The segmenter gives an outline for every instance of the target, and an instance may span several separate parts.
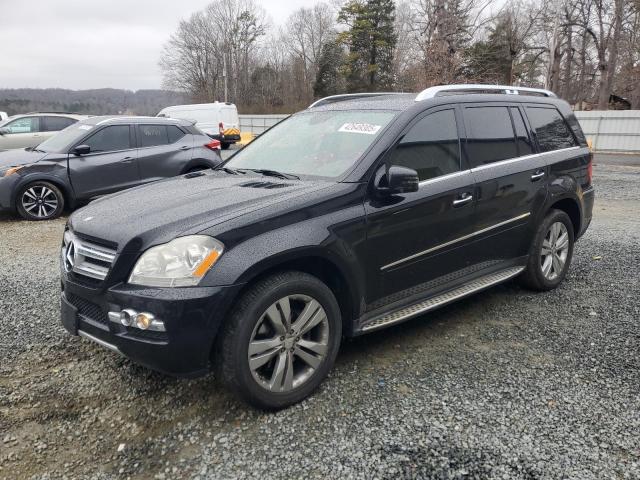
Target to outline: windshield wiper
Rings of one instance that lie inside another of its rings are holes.
[[[301,178],[298,176],[293,174],[285,173],[273,170],[267,169],[243,169],[251,171],[267,176],[271,176],[284,179],[295,179],[299,180]]]

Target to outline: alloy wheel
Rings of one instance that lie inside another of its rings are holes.
[[[42,219],[52,216],[58,208],[58,199],[54,191],[47,187],[40,185],[36,185],[24,191],[21,200],[22,206],[27,213],[34,217]]]
[[[541,267],[544,277],[548,280],[552,281],[562,274],[567,258],[569,250],[569,234],[567,228],[563,222],[555,222],[550,227],[546,234],[542,244],[541,255]]]
[[[248,356],[249,366],[253,377],[259,385],[272,392],[286,393],[301,386],[308,381],[325,360],[329,349],[330,328],[328,319],[325,311],[318,301],[307,295],[290,295],[280,299],[271,305],[262,315],[253,330],[248,347]]]

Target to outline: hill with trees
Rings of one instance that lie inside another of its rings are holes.
[[[90,90],[44,89],[0,89],[0,111],[5,111],[11,115],[36,111],[60,111],[85,114],[98,115],[126,114],[137,115],[155,115],[164,107],[177,104],[188,103],[189,99],[186,95],[176,92],[164,90],[141,90],[135,91],[107,88]]]

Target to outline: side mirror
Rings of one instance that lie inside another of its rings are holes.
[[[7,127],[0,127],[0,135],[4,135],[12,133],[11,132],[11,130]]]
[[[376,190],[383,195],[391,195],[414,192],[418,191],[419,187],[419,178],[417,173],[415,170],[400,166],[394,165],[389,168],[387,172],[381,175],[376,184]]]
[[[77,156],[85,155],[90,153],[91,149],[92,148],[88,145],[79,145],[74,148],[73,147],[72,153]]]

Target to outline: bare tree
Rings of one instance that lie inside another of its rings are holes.
[[[335,25],[336,12],[326,3],[318,3],[312,8],[300,8],[288,17],[285,39],[292,52],[302,66],[304,92],[310,101],[313,96],[313,85],[318,71],[318,67],[323,45],[332,40],[336,36]]]

